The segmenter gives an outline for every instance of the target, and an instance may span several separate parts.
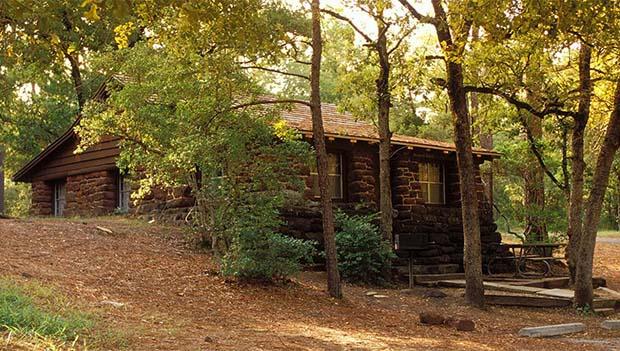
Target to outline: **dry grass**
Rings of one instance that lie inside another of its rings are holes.
[[[106,219],[81,221],[16,220],[0,221],[0,233],[4,244],[0,248],[0,266],[5,267],[4,274],[17,276],[28,275],[30,279],[53,285],[71,297],[80,300],[102,316],[108,326],[129,331],[129,349],[136,350],[463,350],[546,350],[564,349],[597,350],[611,349],[609,345],[597,343],[601,339],[609,339],[615,335],[597,327],[602,318],[580,316],[571,309],[535,309],[490,307],[482,311],[464,306],[461,289],[444,289],[450,296],[439,300],[423,298],[424,288],[417,288],[410,291],[395,289],[372,289],[389,296],[383,300],[366,296],[368,288],[349,285],[344,286],[345,299],[340,301],[327,298],[324,292],[324,277],[322,273],[306,272],[286,286],[248,286],[228,283],[215,273],[217,268],[209,255],[192,250],[185,245],[185,234],[180,229]],[[516,333],[521,327],[545,324],[565,323],[579,321],[588,324],[588,332],[561,339],[538,340],[519,338]],[[476,322],[476,332],[466,333],[443,327],[420,326],[417,316],[420,311],[434,311],[451,316],[471,318]],[[597,273],[608,277],[610,285],[617,288],[620,283],[620,245],[602,244],[597,247]],[[105,299],[124,303],[125,307],[117,308],[100,304]],[[106,234],[95,229],[96,224],[113,229],[114,234]]]

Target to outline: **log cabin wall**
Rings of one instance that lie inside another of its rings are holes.
[[[47,157],[45,161],[40,164],[30,172],[29,180],[33,182],[40,181],[52,181],[56,179],[62,179],[71,176],[85,174],[101,171],[117,170],[116,161],[119,155],[119,147],[118,149],[119,138],[105,138],[99,143],[81,153],[74,153],[79,143],[78,137],[73,137]]]

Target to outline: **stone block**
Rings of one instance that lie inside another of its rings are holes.
[[[519,332],[519,336],[534,337],[549,337],[562,335],[581,332],[585,331],[585,325],[582,323],[569,323],[567,324],[551,325],[535,327],[530,327],[522,328]]]
[[[601,327],[610,330],[620,330],[620,320],[606,320],[601,323]]]

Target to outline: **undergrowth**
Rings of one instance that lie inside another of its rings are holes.
[[[64,295],[49,287],[33,282],[24,282],[0,276],[0,332],[4,340],[0,342],[10,346],[15,349],[34,350],[58,350],[93,349],[112,346],[116,349],[123,346],[124,341],[112,331],[98,330],[96,317],[92,314],[83,312],[73,306]]]

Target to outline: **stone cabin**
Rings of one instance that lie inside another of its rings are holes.
[[[32,183],[31,214],[37,216],[93,216],[125,212],[162,219],[182,221],[195,202],[189,188],[172,191],[153,190],[151,194],[137,203],[130,201],[131,188],[128,181],[115,165],[119,152],[119,138],[109,137],[79,155],[74,152],[79,141],[73,126],[15,174],[13,181]],[[453,144],[393,134],[392,188],[395,213],[394,230],[396,242],[413,241],[424,247],[415,253],[413,261],[415,271],[421,273],[442,273],[462,271],[463,245],[460,205],[460,190],[455,149]],[[330,190],[336,206],[351,210],[364,208],[366,212],[377,210],[379,200],[378,135],[374,126],[366,122],[358,121],[349,114],[338,112],[334,105],[324,104],[323,113],[329,159]],[[320,240],[322,231],[317,199],[318,185],[316,174],[312,169],[305,169],[300,176],[305,178],[304,205],[282,209],[287,225],[283,231],[295,236]],[[479,165],[500,156],[491,150],[474,149],[478,184],[476,189],[480,203],[481,236],[485,256],[502,240],[494,223],[491,200],[486,196],[479,172]],[[309,107],[296,105],[289,111],[284,111],[281,116],[290,126],[298,130],[309,143],[312,139],[312,123]],[[406,253],[397,251],[400,257]]]

